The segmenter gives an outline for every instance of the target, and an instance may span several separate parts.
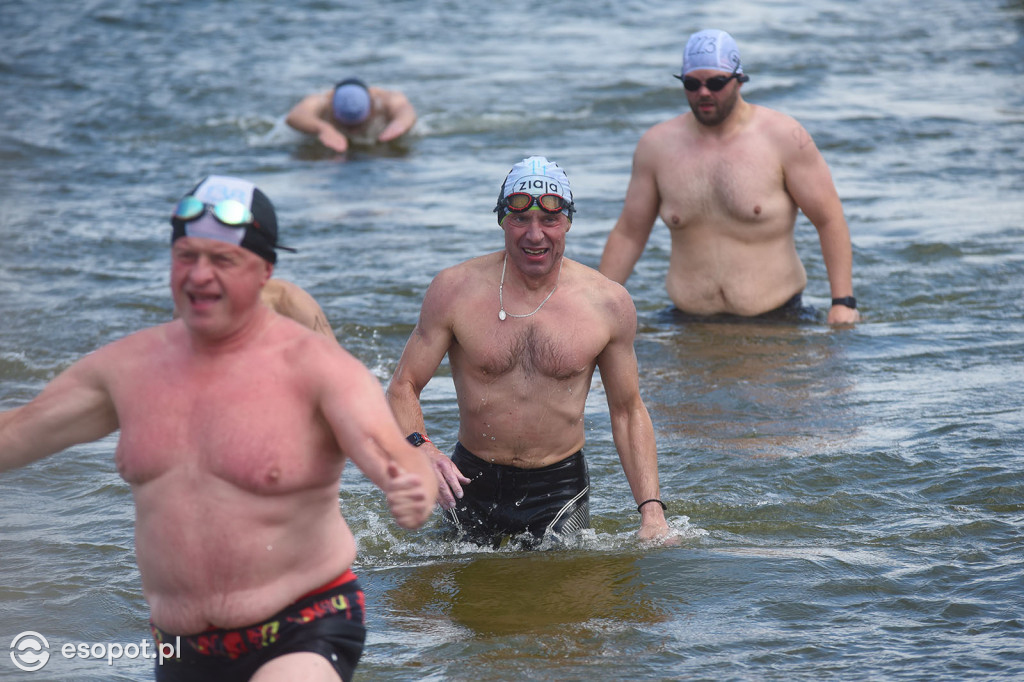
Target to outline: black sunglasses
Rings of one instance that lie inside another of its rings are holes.
[[[738,72],[738,66],[729,76],[717,76],[709,78],[705,81],[689,76],[673,76],[682,81],[685,90],[692,92],[696,92],[704,85],[709,91],[714,92],[720,91],[727,85],[729,81],[735,78],[738,82],[743,83],[749,80],[748,76]]]

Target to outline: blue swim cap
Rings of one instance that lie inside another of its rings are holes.
[[[683,77],[694,70],[703,69],[709,69],[730,72],[743,73],[738,46],[732,36],[725,31],[714,29],[708,29],[697,32],[690,36],[684,50],[682,72]]]
[[[371,111],[371,99],[366,85],[358,79],[351,78],[339,82],[335,87],[332,99],[332,107],[334,118],[339,122],[345,125],[358,125],[367,120]]]

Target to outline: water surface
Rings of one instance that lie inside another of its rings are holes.
[[[486,551],[443,543],[432,526],[412,533],[396,528],[379,493],[355,470],[349,471],[339,497],[361,547],[356,569],[367,592],[370,632],[358,680],[1024,679],[1024,434],[1021,385],[1024,381],[1024,186],[1020,140],[1024,138],[1024,5],[1018,0],[917,3],[770,0],[698,5],[674,2],[528,2],[512,8],[484,2],[201,2],[9,0],[0,9],[0,391],[0,408],[22,404],[79,356],[126,333],[169,319],[167,217],[178,196],[208,172],[243,175],[262,187],[278,207],[283,237],[300,252],[282,257],[277,272],[314,293],[342,342],[386,384],[415,321],[425,287],[440,269],[503,245],[490,208],[507,168],[529,154],[545,154],[567,169],[579,208],[566,253],[594,267],[621,207],[634,146],[645,129],[686,107],[676,74],[687,34],[711,26],[735,35],[751,78],[744,97],[798,117],[829,161],[854,236],[854,284],[865,320],[854,329],[832,330],[821,324],[680,324],[666,313],[667,230],[659,224],[628,286],[638,307],[642,390],[657,429],[662,488],[681,545],[651,548],[635,540],[638,516],[613,448],[602,384],[596,377],[586,420],[595,527],[573,548],[542,552]],[[131,494],[114,470],[112,436],[0,477],[0,644],[33,629],[53,642],[137,642],[150,636],[133,555]],[[415,133],[399,145],[340,158],[289,132],[282,117],[300,97],[350,74],[406,92],[421,114]],[[58,654],[41,673],[20,673],[6,656],[0,666],[3,679],[151,679],[148,663],[63,660]],[[458,416],[446,367],[423,394],[430,435],[444,447],[454,445]],[[804,300],[823,309],[830,297],[815,230],[801,217],[796,240],[810,277]]]

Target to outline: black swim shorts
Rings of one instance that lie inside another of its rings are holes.
[[[802,300],[802,293],[797,293],[783,304],[776,308],[754,316],[743,316],[726,313],[719,313],[708,315],[700,315],[684,312],[674,307],[670,307],[659,313],[659,317],[675,323],[772,323],[776,322],[789,323],[820,322],[822,317],[818,310],[810,305],[805,305]]]
[[[366,634],[363,593],[353,573],[347,570],[342,576],[312,593],[301,598],[266,621],[252,626],[229,630],[211,629],[198,634],[180,637],[179,658],[159,660],[156,666],[156,682],[246,682],[265,663],[286,654],[308,652],[319,654],[328,660],[344,681],[349,682],[363,649]],[[162,631],[151,623],[153,638],[158,648],[163,644],[173,647],[179,641],[176,635]]]
[[[497,548],[506,537],[525,547],[537,546],[544,537],[567,538],[590,526],[589,499],[589,474],[582,450],[555,464],[537,469],[526,469],[489,463],[474,455],[457,442],[451,461],[473,482],[463,485],[464,495],[453,509],[445,510],[445,518],[463,539]]]

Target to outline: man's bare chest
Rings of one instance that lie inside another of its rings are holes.
[[[752,150],[731,149],[727,152],[716,152],[711,149],[672,154],[658,170],[658,189],[662,200],[660,210],[661,217],[671,229],[679,229],[694,225],[726,221],[733,224],[747,223],[752,226],[788,213],[793,203],[786,191],[781,166],[770,155],[760,156]]]
[[[324,428],[314,417],[309,401],[301,400],[294,385],[265,376],[254,370],[247,376],[234,377],[217,375],[199,379],[186,373],[176,378],[165,375],[150,376],[148,381],[120,387],[116,399],[122,428],[116,456],[119,473],[130,483],[142,483],[173,472],[188,472],[198,476],[210,475],[230,482],[240,488],[256,491],[284,490],[305,485],[315,464],[310,454],[324,452]]]
[[[499,322],[498,327],[488,334],[468,334],[451,350],[451,358],[458,366],[471,368],[482,377],[496,378],[514,375],[531,380],[545,380],[566,381],[592,372],[598,351],[593,339],[580,338],[563,319],[561,324],[550,314],[535,322],[512,319]]]

